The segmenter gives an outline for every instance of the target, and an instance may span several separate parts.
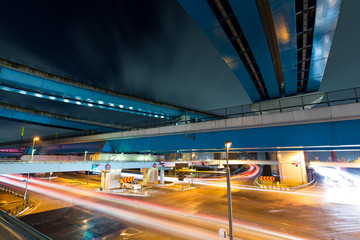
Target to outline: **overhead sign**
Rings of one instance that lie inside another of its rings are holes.
[[[153,167],[156,168],[157,166],[156,162],[155,164],[154,162]]]
[[[92,170],[97,171],[98,171],[101,166],[101,164],[92,164]]]
[[[275,177],[271,176],[262,176],[261,179],[263,181],[275,181]]]
[[[121,179],[121,183],[125,183],[134,182],[134,177],[124,177]]]

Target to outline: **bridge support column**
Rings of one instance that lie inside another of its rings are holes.
[[[143,179],[145,180],[143,180],[145,184],[148,183],[157,183],[158,181],[158,169],[156,168],[144,168],[142,169],[143,175]]]
[[[164,170],[162,167],[160,170],[160,183],[163,184],[164,184]]]
[[[295,186],[305,184],[307,183],[306,169],[305,165],[304,156],[304,152],[302,151],[293,151],[289,152],[278,152],[278,156],[279,168],[281,183],[283,184]]]
[[[101,188],[104,189],[115,189],[120,188],[121,178],[121,173],[122,169],[113,169],[109,170],[102,170],[101,175]]]

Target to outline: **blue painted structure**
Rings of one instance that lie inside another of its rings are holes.
[[[280,55],[282,67],[284,82],[285,95],[289,96],[297,94],[297,44],[296,27],[295,4],[295,0],[287,1],[269,0],[274,23]]]
[[[101,131],[113,131],[117,130],[113,128],[100,127],[96,125],[89,124],[77,122],[55,118],[34,114],[18,111],[9,109],[1,108],[0,106],[0,117],[16,120],[29,122],[27,123],[34,123],[40,125],[42,125],[58,127],[76,130]]]
[[[192,119],[197,118],[208,117],[203,115],[193,113],[158,105],[142,102],[88,89],[61,82],[56,81],[33,75],[6,67],[0,67],[0,78],[1,82],[0,89],[1,90],[47,99],[54,101],[58,101],[82,106],[98,108],[110,110],[130,113],[157,118],[174,119],[182,115],[188,115]]]
[[[88,143],[84,143],[68,144],[64,144],[45,146],[41,146],[38,153],[41,154],[82,154],[86,151],[89,153],[105,152],[104,150],[104,146],[105,142],[90,142]],[[31,151],[29,151],[30,155]]]
[[[255,102],[260,101],[261,99],[254,84],[247,71],[238,54],[232,45],[230,40],[220,25],[211,9],[205,1],[179,0],[179,2],[182,6],[194,20],[210,41],[215,47],[224,60],[235,75],[237,77],[248,94],[251,100]]]
[[[342,0],[316,0],[316,13],[310,65],[309,77],[305,79],[307,83],[305,91],[299,89],[298,82],[303,80],[298,78],[298,55],[297,30],[295,0],[286,0],[282,1],[274,0],[270,0],[269,2],[277,39],[284,82],[285,96],[291,96],[300,93],[318,91],[321,83],[337,23],[340,11]],[[217,19],[208,2],[214,2],[211,0],[205,1],[177,0],[198,25],[214,46],[242,84],[244,88],[253,102],[256,102],[267,99],[261,99],[257,90],[243,63],[231,42],[233,39],[226,34],[219,21],[223,21],[223,19]],[[273,62],[267,39],[261,20],[257,6],[255,1],[224,0],[219,2],[225,5],[229,3],[249,45],[264,81],[270,99],[280,97],[279,89],[282,88],[276,78]]]
[[[248,1],[228,0],[243,31],[251,49],[266,85],[267,90],[269,94],[270,98],[276,98],[280,97],[279,88],[276,78],[275,72],[269,47],[266,36],[264,31],[259,13],[255,1]]]
[[[317,9],[315,23],[315,29],[313,43],[313,48],[311,60],[311,64],[308,85],[308,92],[316,91],[319,89],[329,55],[330,50],[331,46],[334,36],[342,3],[342,0],[335,0],[331,1],[325,0],[317,0]]]
[[[360,120],[347,120],[349,121],[330,122],[294,125],[274,127],[267,127],[247,129],[218,131],[198,133],[193,134],[192,140],[183,134],[164,136],[152,137],[134,138],[108,141],[111,147],[113,152],[170,152],[183,151],[187,152],[196,151],[218,151],[224,149],[224,142],[228,140],[232,140],[232,150],[247,151],[260,151],[264,150],[269,151],[285,150],[328,149],[344,149],[359,148],[360,138]]]

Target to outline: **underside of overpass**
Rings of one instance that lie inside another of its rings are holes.
[[[224,151],[224,141],[230,140],[233,142],[232,151],[257,151],[302,150],[335,150],[358,149],[360,140],[357,132],[360,128],[360,103],[341,105],[306,110],[302,110],[227,119],[154,128],[76,137],[43,141],[39,143],[40,148],[39,153],[44,154],[50,154],[83,153],[84,151],[97,152],[132,153],[136,152],[143,153],[195,152],[209,152]],[[6,155],[6,150],[18,148],[18,143],[12,143],[1,150]]]
[[[312,92],[318,91],[324,72],[340,12],[342,1],[329,2],[324,0],[305,1],[301,0],[289,1],[255,1],[211,0],[199,2],[180,0],[180,4],[196,23],[213,45],[240,82],[253,102],[258,102]],[[0,91],[4,93],[0,98],[0,115],[2,119],[70,130],[74,132],[113,132],[130,128],[146,126],[152,124],[166,124],[179,122],[196,121],[200,119],[222,119],[227,117],[227,113],[197,109],[141,97],[95,86],[83,80],[76,80],[2,58],[0,62]]]
[[[264,0],[250,1],[224,0],[211,0],[195,2],[188,0],[179,0],[180,3],[197,24],[218,51],[245,89],[253,102],[257,102],[287,96],[318,91],[321,83],[337,23],[342,1],[313,0],[309,1],[305,0],[269,1]]]

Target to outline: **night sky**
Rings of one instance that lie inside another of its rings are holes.
[[[251,103],[240,83],[211,44],[193,21],[175,0],[127,1],[114,0],[98,1],[46,1],[42,0],[32,1],[2,1],[0,12],[0,57],[4,58],[36,68],[102,87],[137,96],[206,110]],[[360,17],[357,11],[360,4],[355,0],[345,0],[327,66],[321,89],[325,91],[360,86],[359,62],[360,50],[358,46],[360,34],[355,28],[360,22]],[[9,137],[20,133],[22,124],[0,120],[0,129],[4,133],[0,138],[0,142],[19,138]],[[39,132],[50,135],[63,130],[42,128],[27,124],[25,137],[31,138]],[[39,99],[21,99],[10,94],[2,94],[4,98],[29,104],[38,105]],[[58,109],[65,112],[75,111],[84,114],[88,113],[76,110],[73,105],[59,103]],[[49,107],[49,103],[44,102],[44,108]]]
[[[58,72],[75,77],[99,86],[138,96],[200,108],[211,109],[242,104],[250,102],[238,80],[236,79],[213,47],[197,26],[176,1],[107,1],[34,1],[8,1],[2,9],[12,9],[1,14],[0,19],[0,29],[2,33],[0,48],[0,55],[57,73]]]

